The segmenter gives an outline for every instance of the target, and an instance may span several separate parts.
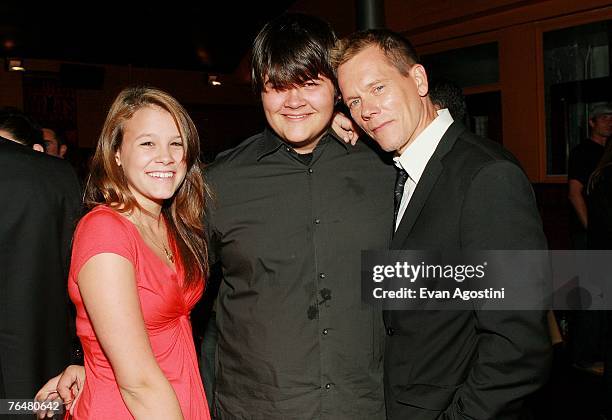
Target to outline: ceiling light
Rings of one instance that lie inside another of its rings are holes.
[[[7,66],[7,70],[10,71],[25,71],[25,67],[23,65],[23,60],[19,58],[9,58],[6,60]]]
[[[217,75],[209,75],[208,77],[208,81],[209,85],[214,86],[219,86],[222,84]]]

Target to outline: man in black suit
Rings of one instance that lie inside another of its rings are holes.
[[[32,149],[32,143],[42,144],[42,132],[28,118],[13,109],[0,114],[0,195],[2,199],[2,210],[0,214],[0,381],[0,398],[33,398],[35,392],[50,377],[62,369],[70,361],[71,334],[69,330],[69,309],[66,288],[70,245],[73,231],[80,208],[80,186],[75,173],[67,162]]]
[[[409,42],[397,34],[384,30],[371,30],[357,33],[342,41],[335,52],[338,79],[343,98],[353,118],[384,150],[396,152],[395,163],[399,167],[395,232],[391,244],[392,249],[421,250],[500,250],[545,249],[546,243],[530,183],[514,158],[499,145],[476,136],[454,121],[446,109],[437,112],[428,95],[427,75]],[[518,419],[522,408],[523,399],[545,382],[548,371],[550,344],[544,311],[467,311],[386,311],[384,315],[387,332],[385,359],[385,395],[388,419]]]

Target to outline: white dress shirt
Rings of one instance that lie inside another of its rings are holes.
[[[399,168],[403,169],[408,173],[408,178],[405,184],[403,193],[397,217],[395,223],[395,229],[396,231],[402,219],[411,197],[422,175],[427,164],[437,147],[442,137],[454,120],[447,109],[442,109],[437,111],[438,116],[409,144],[401,155],[394,158],[395,165]]]

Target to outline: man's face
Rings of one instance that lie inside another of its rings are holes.
[[[43,128],[43,138],[45,145],[45,151],[47,154],[62,158],[66,152],[66,146],[64,145],[60,146],[58,140],[54,131],[50,129]]]
[[[358,125],[386,151],[396,151],[401,154],[406,147],[435,117],[435,111],[427,95],[428,89],[426,73],[421,65],[413,65],[406,76],[402,75],[377,46],[369,46],[338,67],[338,80],[343,99],[350,111],[351,115]]]
[[[267,121],[276,134],[288,143],[299,153],[310,153],[314,148],[330,124],[333,115],[335,96],[333,83],[328,78],[321,76],[317,79],[308,81],[301,85],[285,90],[276,90],[266,84],[265,90],[261,94],[264,111]]]
[[[589,125],[591,126],[591,134],[600,137],[604,137],[608,138],[612,136],[612,114],[601,114],[594,118],[589,121]]]

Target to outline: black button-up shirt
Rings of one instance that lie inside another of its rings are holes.
[[[208,218],[211,260],[220,262],[223,275],[217,303],[217,321],[219,329],[216,374],[216,410],[221,419],[247,418],[284,419],[383,419],[382,354],[384,332],[381,311],[361,302],[360,271],[360,250],[386,248],[392,231],[395,169],[381,158],[372,146],[360,141],[354,148],[326,133],[309,159],[302,159],[269,129],[221,155],[205,171],[215,195]]]

